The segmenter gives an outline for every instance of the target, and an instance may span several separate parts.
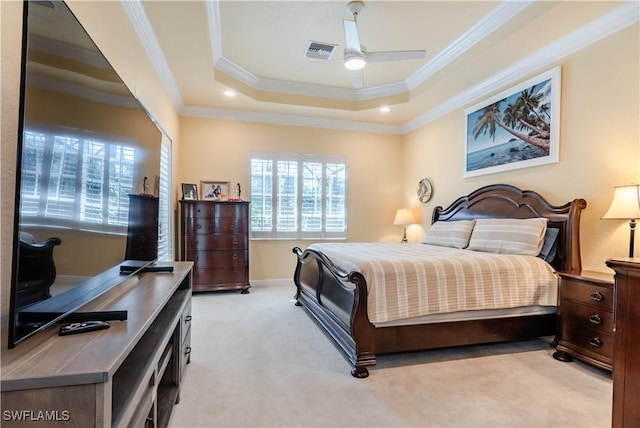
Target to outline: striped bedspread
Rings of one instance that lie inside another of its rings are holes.
[[[432,314],[471,310],[508,308],[537,305],[546,306],[557,306],[558,279],[552,267],[540,258],[531,256],[508,255],[456,249],[417,243],[329,243],[325,244],[312,244],[309,248],[322,252],[340,269],[346,271],[357,271],[363,274],[368,284],[368,318],[373,324]]]

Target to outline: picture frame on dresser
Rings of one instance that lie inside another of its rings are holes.
[[[198,198],[198,194],[197,185],[195,184],[187,183],[183,183],[181,184],[182,190],[182,199],[185,200],[197,200]]]
[[[205,180],[201,180],[200,185],[202,194],[201,197],[202,200],[209,200],[226,201],[229,197],[230,185],[230,181]]]

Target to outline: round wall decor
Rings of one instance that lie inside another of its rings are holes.
[[[418,198],[420,202],[424,203],[428,202],[431,198],[432,194],[432,185],[428,179],[425,178],[419,181],[417,192]]]

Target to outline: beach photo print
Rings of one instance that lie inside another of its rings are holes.
[[[560,78],[560,67],[557,67],[465,110],[466,137],[466,149],[464,153],[464,177],[469,177],[558,162],[559,142]]]

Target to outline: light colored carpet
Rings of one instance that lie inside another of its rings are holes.
[[[578,362],[562,363],[553,359],[548,340],[541,340],[410,353],[380,357],[367,379],[355,379],[350,374],[350,365],[301,307],[294,306],[293,297],[295,288],[289,280],[278,284],[254,285],[249,295],[232,292],[195,294],[193,299],[192,352],[191,363],[187,368],[179,405],[175,406],[170,427],[525,427],[610,427],[612,382],[609,373]]]

